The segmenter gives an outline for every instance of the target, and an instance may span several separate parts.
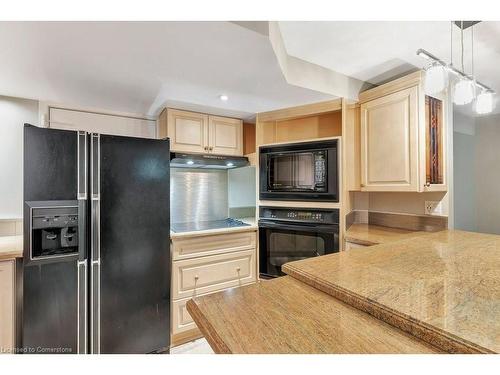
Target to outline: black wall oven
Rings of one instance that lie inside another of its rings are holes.
[[[260,148],[260,200],[297,200],[306,201],[310,200],[338,202],[338,169],[337,140],[328,140],[326,141],[311,142],[272,146],[264,146]]]
[[[339,251],[339,209],[313,209],[266,207],[261,207],[259,223],[259,271],[261,279],[286,275],[281,271],[281,267],[284,263],[337,252]]]

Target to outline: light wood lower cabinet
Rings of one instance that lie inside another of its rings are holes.
[[[172,299],[171,323],[172,345],[177,345],[201,336],[200,332],[187,311],[185,305],[191,298],[253,283],[257,281],[256,266],[257,231],[253,230],[244,232],[232,232],[210,235],[197,235],[172,239],[172,250],[173,254],[171,291]]]
[[[173,278],[172,288],[173,290],[173,299],[191,297],[219,290],[242,285],[256,280],[256,268],[255,249],[250,249],[231,253],[184,260],[174,262],[172,270]]]
[[[226,233],[207,236],[195,236],[180,240],[173,241],[173,261],[200,257],[238,251],[248,249],[252,249],[256,247],[256,237],[255,232],[252,231],[248,232]]]
[[[172,302],[172,320],[173,324],[172,329],[175,334],[178,334],[197,329],[197,327],[186,308],[186,303],[192,298],[187,298],[179,300]]]
[[[16,296],[15,289],[15,260],[6,260],[4,261],[0,261],[0,353],[10,353],[15,346],[15,324],[16,326],[15,309]]]

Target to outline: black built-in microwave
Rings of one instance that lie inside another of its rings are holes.
[[[260,195],[260,200],[296,200],[305,201],[312,200],[321,201],[338,202],[338,139],[330,140],[289,144],[284,145],[262,146],[260,150]]]

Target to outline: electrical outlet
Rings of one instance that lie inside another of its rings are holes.
[[[442,205],[441,201],[425,201],[425,206],[424,210],[426,215],[441,215],[442,213]]]

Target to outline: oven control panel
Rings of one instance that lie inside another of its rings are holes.
[[[271,207],[260,207],[260,219],[270,219],[288,221],[319,223],[332,224],[338,224],[339,220],[339,209],[303,209]]]

